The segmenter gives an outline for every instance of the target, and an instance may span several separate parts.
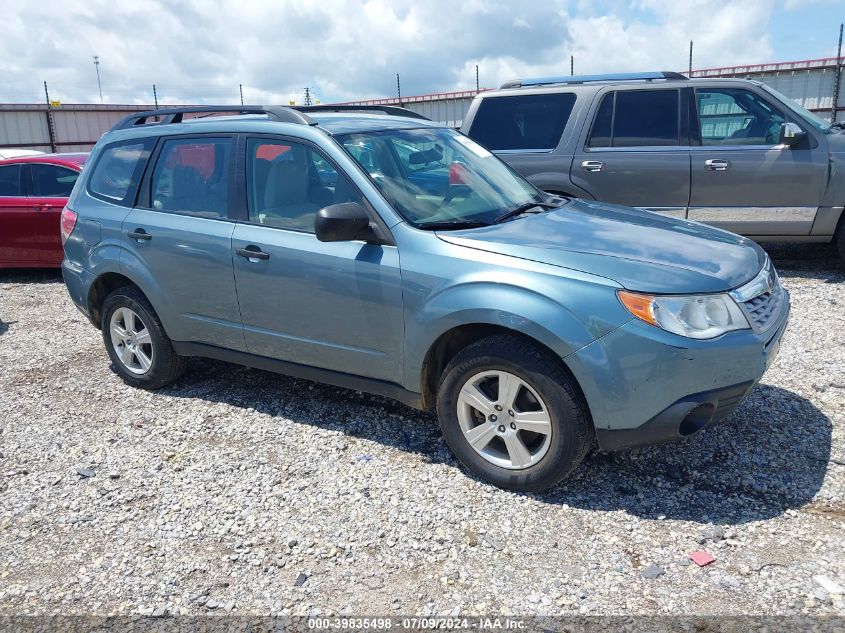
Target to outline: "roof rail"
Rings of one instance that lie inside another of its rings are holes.
[[[327,105],[292,106],[292,108],[301,112],[311,112],[315,113],[324,112],[381,112],[385,114],[425,120],[430,120],[428,117],[403,107],[386,105],[343,105],[345,104],[334,105],[326,104]]]
[[[579,84],[597,82],[636,81],[669,80],[688,80],[686,76],[680,73],[668,71],[653,71],[649,72],[627,73],[598,74],[594,75],[564,76],[521,79],[510,80],[502,84],[501,89],[560,84]]]
[[[155,117],[163,118],[154,125],[177,123],[183,122],[183,114],[200,113],[225,113],[248,114],[267,114],[271,120],[308,125],[316,125],[312,118],[289,107],[275,106],[215,105],[217,106],[199,106],[168,108],[138,112],[134,113],[123,118],[113,126],[112,130],[126,129],[146,124],[148,119]]]

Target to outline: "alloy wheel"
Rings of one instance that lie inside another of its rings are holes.
[[[154,352],[151,337],[148,329],[138,314],[126,307],[116,308],[110,319],[110,334],[113,347],[121,363],[126,369],[135,374],[141,375],[149,371],[152,365]]]

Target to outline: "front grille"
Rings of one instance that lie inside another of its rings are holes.
[[[784,300],[784,293],[777,274],[768,259],[765,265],[757,276],[747,284],[735,290],[731,293],[745,313],[753,329],[759,332],[765,331],[774,325],[783,308]]]
[[[783,294],[779,284],[772,292],[766,292],[743,303],[744,308],[752,323],[753,327],[758,330],[763,331],[767,330],[775,321],[780,312]]]

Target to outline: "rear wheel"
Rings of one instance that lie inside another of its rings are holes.
[[[118,374],[128,385],[148,389],[157,389],[170,384],[180,377],[185,368],[185,359],[176,353],[149,301],[137,288],[129,286],[117,289],[108,295],[103,303],[101,329],[106,349]]]
[[[571,379],[553,356],[541,348],[514,336],[496,336],[474,343],[457,354],[444,371],[438,394],[438,414],[443,435],[458,459],[476,475],[501,487],[523,491],[538,491],[554,485],[571,473],[582,460],[591,444],[592,426],[587,408]]]

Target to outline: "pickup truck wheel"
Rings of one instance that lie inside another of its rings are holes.
[[[453,453],[474,474],[500,487],[521,491],[538,491],[554,485],[570,474],[583,459],[592,443],[592,423],[586,406],[571,379],[552,354],[518,337],[503,335],[481,340],[467,347],[455,356],[444,371],[438,392],[437,407],[441,430]]]
[[[185,369],[185,358],[176,354],[154,310],[144,295],[136,288],[127,286],[117,289],[107,296],[103,304],[101,330],[107,351],[118,374],[130,386],[148,389],[157,389],[170,384],[179,378]]]
[[[836,235],[834,239],[840,258],[845,264],[845,216],[840,220]]]

